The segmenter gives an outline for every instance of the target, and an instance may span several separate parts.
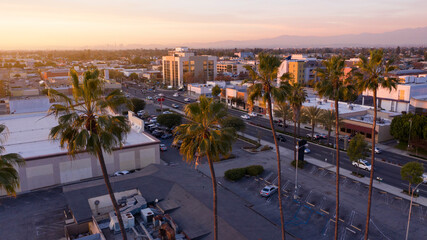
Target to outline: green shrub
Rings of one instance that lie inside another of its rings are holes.
[[[235,169],[230,169],[226,171],[224,175],[228,180],[235,181],[239,180],[245,176],[246,172],[247,171],[243,168],[233,168]]]
[[[245,168],[247,176],[248,175],[253,176],[257,176],[264,172],[264,170],[263,166],[259,165],[252,165],[250,166],[249,166]]]
[[[298,168],[303,169],[305,164],[305,161],[298,161]],[[296,161],[292,161],[291,164],[294,168],[296,165]]]
[[[271,147],[268,145],[264,145],[260,150],[260,151],[264,151],[271,150]]]

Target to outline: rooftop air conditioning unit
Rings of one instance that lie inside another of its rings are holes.
[[[143,219],[146,224],[151,223],[153,220],[154,215],[153,211],[149,208],[146,208],[141,210],[141,214]]]

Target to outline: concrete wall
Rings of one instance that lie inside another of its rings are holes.
[[[76,154],[75,159],[65,154],[58,154],[38,157],[31,159],[26,159],[26,165],[22,167],[18,167],[21,187],[16,192],[25,192],[36,189],[50,186],[78,181],[90,178],[102,176],[102,172],[97,158],[87,153]],[[123,149],[116,150],[111,154],[104,154],[104,159],[109,175],[120,170],[128,170],[139,169],[153,163],[160,163],[159,145],[157,141],[149,144],[133,146],[129,146]],[[0,196],[5,195],[5,192],[0,191]]]

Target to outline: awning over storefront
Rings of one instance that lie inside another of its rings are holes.
[[[344,126],[346,129],[350,129],[358,132],[371,133],[372,131],[372,129],[368,127],[358,125],[349,123],[345,123]],[[375,131],[376,135],[378,132],[379,131]]]

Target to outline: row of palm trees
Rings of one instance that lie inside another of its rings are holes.
[[[339,146],[339,101],[347,101],[353,98],[355,94],[359,94],[365,91],[370,91],[373,93],[374,107],[374,119],[377,119],[377,91],[380,87],[390,90],[396,86],[397,80],[389,76],[390,72],[396,68],[392,65],[394,61],[385,59],[383,49],[374,49],[370,51],[369,59],[365,56],[361,56],[356,68],[347,75],[344,70],[345,66],[345,59],[340,56],[334,56],[322,62],[323,67],[316,70],[317,74],[320,79],[315,85],[315,89],[320,96],[334,101],[334,111],[321,112],[318,108],[306,108],[303,115],[309,120],[312,127],[312,137],[314,133],[314,127],[317,121],[322,121],[328,130],[328,142],[333,123],[335,126],[335,145]],[[248,89],[248,102],[252,105],[255,100],[261,99],[267,103],[267,112],[269,116],[271,128],[276,146],[277,160],[278,188],[281,189],[281,169],[279,148],[277,142],[272,116],[271,101],[273,99],[284,120],[284,124],[291,111],[294,124],[294,144],[296,147],[297,126],[301,121],[301,109],[306,97],[305,90],[301,84],[292,80],[292,76],[286,74],[281,77],[282,82],[280,86],[276,86],[273,81],[277,73],[277,69],[280,63],[276,57],[266,54],[260,54],[258,70],[247,66],[248,71],[253,83]],[[365,231],[365,239],[368,239],[371,206],[372,200],[372,188],[375,159],[375,135],[376,121],[373,121],[372,130],[372,151],[370,179],[368,198],[367,213]],[[334,237],[338,240],[339,207],[340,151],[336,146],[336,198],[335,221],[335,228]],[[285,239],[284,221],[281,197],[278,193],[282,235],[282,239]],[[294,147],[294,161],[296,157],[296,151]]]

